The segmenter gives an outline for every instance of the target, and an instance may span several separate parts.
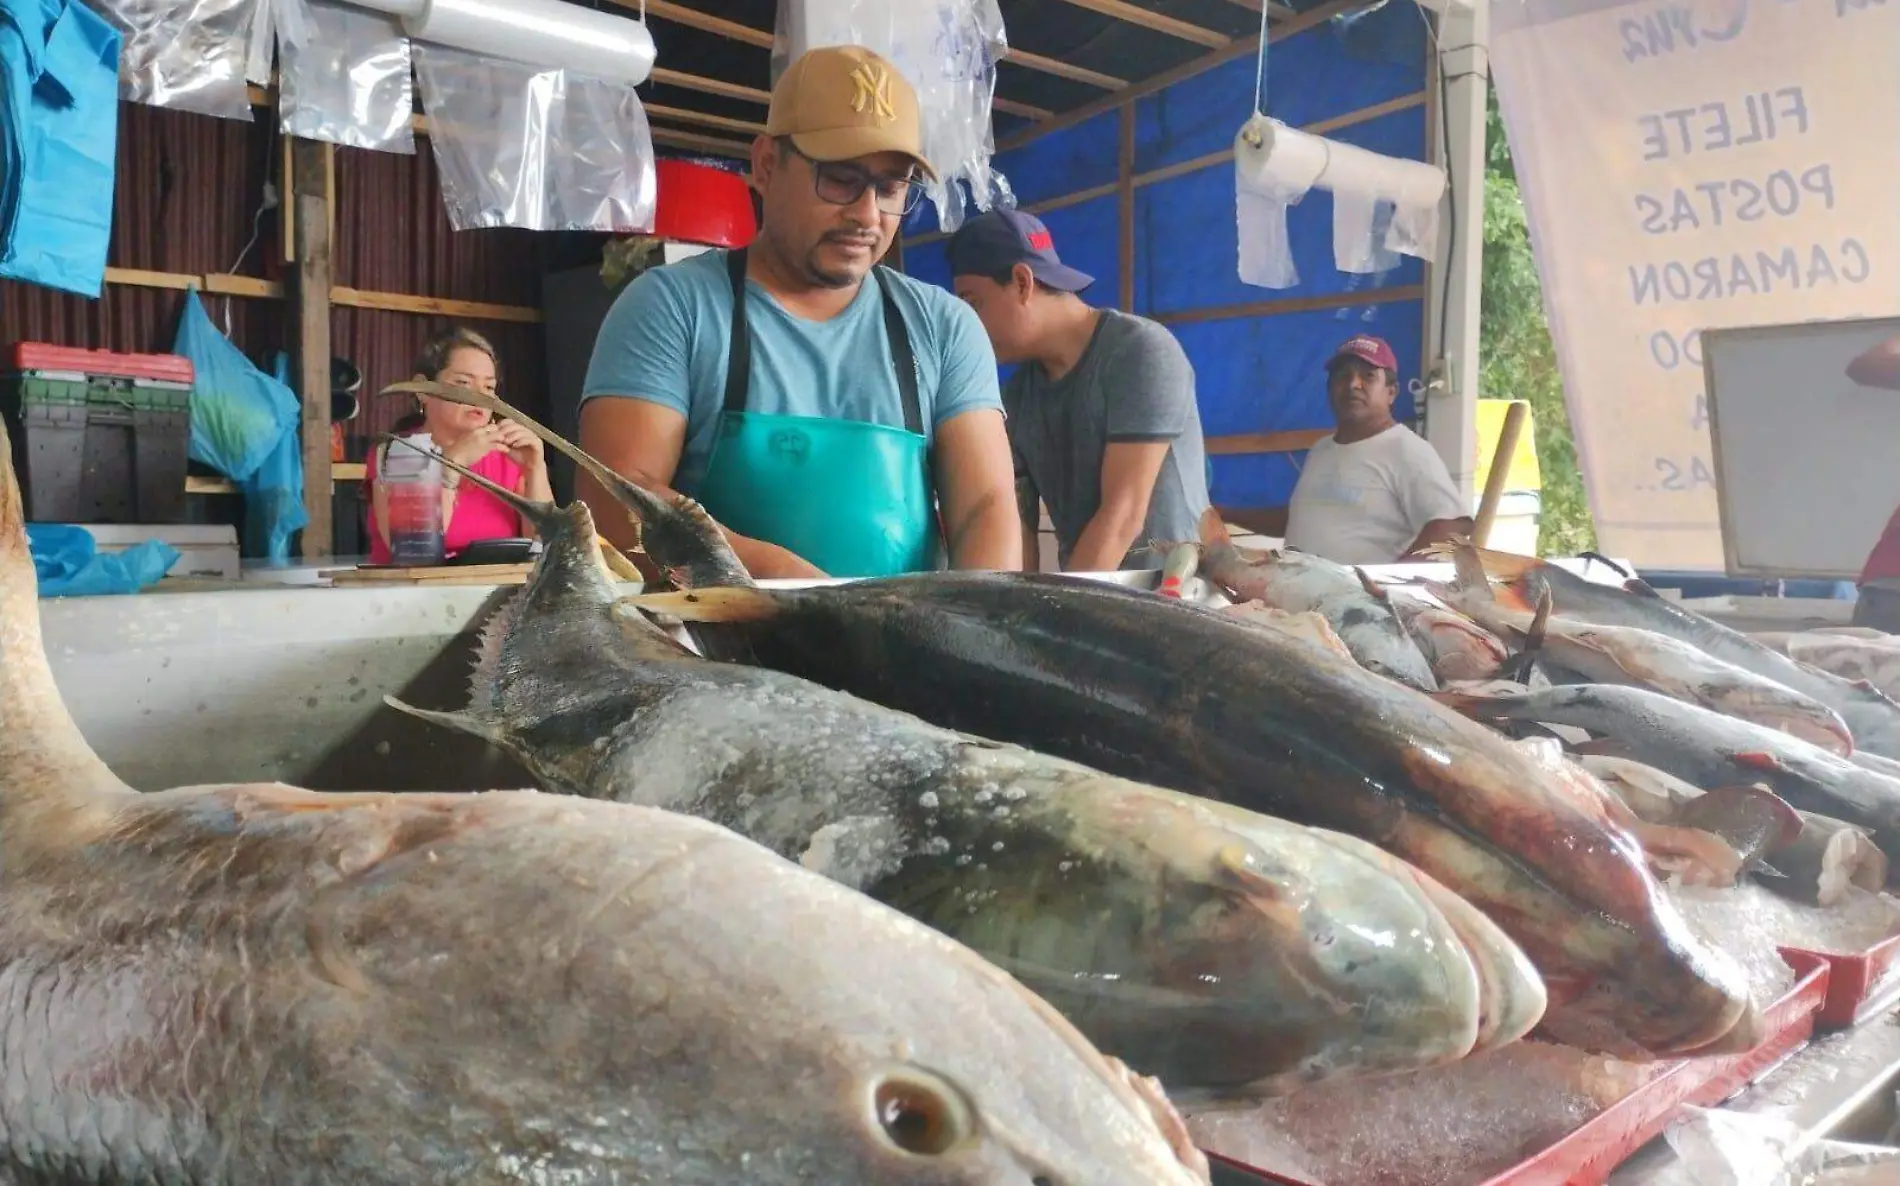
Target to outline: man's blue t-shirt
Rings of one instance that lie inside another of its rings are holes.
[[[965,411],[1002,407],[994,352],[975,312],[949,292],[895,273],[873,270],[848,308],[829,321],[815,322],[793,316],[755,282],[747,281],[747,316],[751,334],[751,381],[748,412],[845,419],[904,427],[903,406],[884,326],[879,287],[881,277],[893,278],[893,295],[906,324],[919,372],[919,394],[927,432]],[[615,300],[599,332],[581,397],[635,397],[668,406],[688,417],[687,437],[672,485],[690,495],[703,479],[723,408],[731,324],[732,296],[725,251],[711,251],[642,274]]]

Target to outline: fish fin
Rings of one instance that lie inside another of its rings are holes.
[[[1467,592],[1489,599],[1494,598],[1487,572],[1482,562],[1480,549],[1466,542],[1454,544],[1452,555],[1455,573],[1453,588],[1463,592]]]
[[[1772,754],[1759,751],[1744,751],[1730,755],[1731,760],[1743,766],[1772,773],[1788,773],[1788,767]]]
[[[664,613],[689,623],[732,623],[768,620],[778,615],[784,607],[771,591],[756,588],[718,587],[675,592],[637,595],[624,599],[624,603],[648,612]]]
[[[752,585],[751,578],[710,515],[697,503],[681,494],[665,498],[632,482],[563,437],[498,398],[463,386],[423,380],[411,380],[388,385],[382,393],[426,395],[452,402],[482,408],[520,424],[587,472],[629,513],[630,520],[641,529],[642,546],[656,562],[666,567],[691,572],[696,584]]]
[[[1375,581],[1360,567],[1355,566],[1353,570],[1364,590],[1375,599],[1383,603],[1390,603],[1390,598],[1389,592]]]
[[[1636,580],[1635,574],[1621,565],[1600,553],[1593,551],[1583,551],[1578,554],[1578,558],[1603,564],[1627,580]]]
[[[1787,880],[1787,875],[1767,863],[1758,861],[1749,870],[1752,875],[1759,877],[1776,880]]]
[[[400,712],[454,731],[475,736],[512,753],[512,747],[495,725],[481,717],[467,711],[443,711],[422,709],[408,704],[392,695],[384,695],[384,703]]]
[[[1226,545],[1239,560],[1250,565],[1259,565],[1269,563],[1280,554],[1272,549],[1258,549],[1236,544]]]
[[[1657,600],[1666,600],[1655,588],[1640,578],[1631,577],[1624,582],[1625,591],[1637,596]]]
[[[1487,576],[1513,582],[1544,566],[1544,562],[1536,557],[1478,547],[1469,543],[1462,543],[1457,545],[1460,550],[1469,549],[1477,558]]]
[[[626,582],[644,583],[645,577],[623,552],[604,537],[596,535],[596,541],[603,560],[615,577]]]

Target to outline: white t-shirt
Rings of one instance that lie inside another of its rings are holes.
[[[1290,501],[1286,545],[1343,564],[1385,564],[1397,561],[1429,521],[1469,517],[1443,461],[1431,446],[1405,425],[1395,425],[1373,437],[1343,446],[1330,436],[1312,446]]]

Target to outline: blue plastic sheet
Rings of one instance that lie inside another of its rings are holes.
[[[0,0],[0,275],[97,298],[102,288],[111,226],[119,117],[118,76],[121,36],[109,23],[75,0]]]
[[[161,540],[146,540],[116,553],[100,553],[93,535],[83,527],[61,524],[27,524],[27,533],[41,597],[90,596],[135,593],[159,581],[181,557],[179,552]]]
[[[288,562],[290,538],[306,524],[300,444],[300,403],[288,384],[288,362],[280,353],[275,377],[262,372],[215,327],[194,290],[186,294],[173,352],[191,360],[196,369],[191,404],[189,457],[228,476],[244,495],[246,554],[263,557],[274,565]]]

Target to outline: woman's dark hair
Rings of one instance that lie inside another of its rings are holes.
[[[471,329],[456,325],[430,339],[415,359],[414,372],[434,380],[446,369],[453,353],[459,349],[473,349],[485,354],[499,367],[498,355],[493,345],[483,336]],[[404,435],[420,429],[426,421],[423,413],[418,410],[401,417],[389,430],[396,435]]]

